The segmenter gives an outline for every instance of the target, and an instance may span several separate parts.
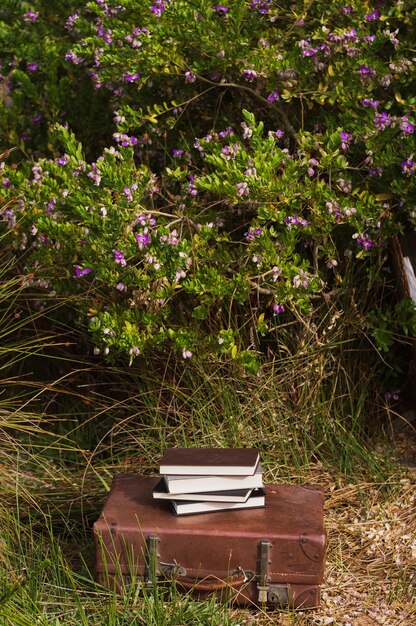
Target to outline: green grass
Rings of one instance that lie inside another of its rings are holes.
[[[195,624],[218,626],[240,624],[243,616],[247,623],[267,623],[270,618],[260,612],[235,611],[213,601],[197,602],[171,588],[154,595],[139,595],[137,587],[126,591],[122,597],[100,588],[95,582],[92,524],[99,514],[114,473],[121,471],[157,472],[160,455],[166,446],[255,446],[260,448],[266,481],[326,482],[329,474],[334,480],[359,482],[365,478],[383,483],[390,472],[390,464],[371,449],[362,420],[366,399],[358,398],[352,405],[342,369],[331,371],[339,389],[330,384],[331,395],[325,399],[325,391],[304,373],[310,368],[308,360],[293,360],[292,367],[298,371],[283,371],[275,360],[257,378],[247,378],[227,367],[201,371],[196,364],[186,368],[179,362],[172,371],[165,370],[159,379],[138,369],[125,374],[114,368],[108,371],[105,389],[90,380],[91,368],[77,379],[84,385],[68,395],[61,383],[54,388],[61,391],[37,420],[30,410],[38,405],[38,397],[24,400],[25,413],[20,411],[21,429],[8,428],[8,464],[14,467],[14,478],[2,481],[1,490],[8,505],[2,509],[2,570],[0,624],[113,625],[142,624],[189,626]],[[298,374],[302,390],[294,398],[293,389]],[[341,418],[346,403],[355,412],[347,418]],[[297,618],[286,611],[286,618],[292,620]]]
[[[21,625],[32,624],[48,624],[72,626],[122,625],[165,626],[184,624],[197,624],[203,626],[232,626],[237,623],[227,614],[227,607],[210,600],[204,603],[197,602],[188,596],[180,595],[173,587],[161,588],[151,593],[145,591],[139,596],[139,587],[126,588],[122,596],[98,586],[79,552],[71,552],[70,543],[79,547],[85,540],[76,528],[70,528],[66,537],[52,528],[51,519],[47,514],[33,522],[20,523],[18,515],[2,510],[0,511],[2,526],[2,563],[0,579],[0,623]]]

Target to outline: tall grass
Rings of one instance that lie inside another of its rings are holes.
[[[188,597],[183,597],[173,588],[160,588],[154,593],[145,593],[139,598],[138,587],[127,588],[121,597],[110,590],[104,590],[95,583],[93,575],[79,554],[72,550],[67,537],[55,531],[47,514],[43,517],[43,527],[39,524],[21,523],[18,516],[0,508],[0,515],[2,526],[2,562],[0,570],[0,624],[12,624],[18,626],[34,625],[77,626],[134,626],[165,626],[197,624],[203,626],[233,626],[238,623],[227,613],[227,607],[217,604],[213,599],[201,604]],[[71,538],[72,545],[80,546],[84,541],[75,528],[69,528],[68,534]]]
[[[119,410],[123,417],[115,422],[107,437],[97,444],[97,451],[106,447],[113,455],[128,450],[141,460],[138,469],[145,471],[157,470],[159,454],[168,446],[255,446],[261,448],[263,462],[270,478],[289,479],[296,473],[301,479],[310,464],[320,463],[342,474],[380,476],[389,469],[386,459],[371,451],[370,443],[374,428],[386,412],[383,396],[377,391],[380,387],[378,355],[340,328],[330,334],[322,328],[319,337],[316,329],[310,330],[298,326],[286,329],[285,335],[276,338],[276,347],[256,377],[249,377],[231,364],[202,364],[171,358],[160,369],[160,363],[147,362],[146,366],[125,373],[130,379],[131,392],[113,411]]]

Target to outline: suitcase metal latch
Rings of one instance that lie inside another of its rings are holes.
[[[281,606],[289,606],[289,585],[281,584],[283,585],[275,584],[270,584],[269,587],[267,597],[267,602],[271,604],[275,604]]]
[[[159,577],[170,578],[174,578],[178,576],[186,576],[187,570],[175,561],[172,563],[165,563],[160,560],[160,556],[158,550],[160,539],[157,535],[150,535],[146,541],[145,568],[145,586],[151,588],[154,584],[154,583]]]
[[[160,539],[155,535],[150,535],[146,541],[145,564],[145,573],[144,577],[145,581],[145,588],[152,588],[160,573],[158,546]]]
[[[258,603],[268,603],[283,606],[288,606],[290,597],[290,589],[289,585],[283,584],[271,584],[269,574],[269,566],[271,563],[270,554],[272,545],[268,540],[263,540],[259,543],[258,550],[259,548],[258,569],[259,570],[257,588],[259,593],[258,598]]]
[[[269,579],[268,572],[270,561],[270,555],[271,543],[266,540],[262,540],[259,544],[258,549],[259,547],[258,569],[259,573],[258,578],[257,588],[259,592],[258,597],[258,603],[266,603],[268,599],[269,583]]]

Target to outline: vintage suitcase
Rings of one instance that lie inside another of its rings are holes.
[[[121,474],[114,477],[112,487],[102,513],[94,525],[97,577],[100,584],[121,591],[124,585],[136,580],[152,589],[156,581],[175,580],[176,587],[192,590],[200,597],[212,593],[240,604],[277,605],[295,608],[315,607],[319,605],[325,554],[325,535],[323,521],[323,494],[321,488],[286,484],[265,485],[266,508],[215,512],[177,517],[173,513],[169,502],[152,498],[152,489],[160,477]]]

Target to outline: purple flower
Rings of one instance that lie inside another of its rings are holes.
[[[294,225],[299,225],[305,227],[309,225],[308,221],[296,215],[292,216],[290,216],[286,217],[283,221],[287,224],[288,224],[289,229]]]
[[[79,13],[74,13],[73,15],[69,16],[67,20],[66,19],[66,24],[65,26],[67,30],[72,30],[73,27],[76,20],[79,19]]]
[[[389,116],[386,112],[381,112],[383,113],[376,113],[374,118],[374,122],[377,129],[378,130],[385,130],[388,126],[392,126],[393,125],[394,119]]]
[[[119,264],[124,267],[125,265],[126,267],[126,261],[124,257],[125,253],[117,249],[113,249],[112,251],[114,255],[114,262]]]
[[[373,12],[368,14],[364,16],[366,21],[377,21],[380,17],[380,13],[376,8]]]
[[[307,57],[315,57],[315,56],[318,51],[318,47],[312,47],[311,44],[310,39],[306,39],[298,42],[298,46],[300,47],[302,56]]]
[[[341,140],[341,146],[342,150],[347,151],[349,148],[349,142],[354,138],[351,134],[344,131],[342,131],[339,133]]]
[[[176,229],[174,229],[168,234],[170,235],[163,235],[159,238],[161,243],[167,243],[168,245],[175,246],[177,245],[179,241],[178,236]]]
[[[413,134],[414,130],[414,125],[408,121],[408,118],[405,114],[400,120],[400,125],[403,135],[406,136]]]
[[[383,170],[381,167],[375,166],[371,166],[368,173],[370,177],[378,177],[382,176],[383,172]]]
[[[220,13],[227,13],[229,11],[229,7],[221,5],[217,5],[216,7],[216,11]]]
[[[37,71],[39,67],[39,64],[35,62],[29,62],[28,64],[27,62],[26,69],[29,71]]]
[[[186,193],[191,196],[195,196],[198,195],[198,191],[195,185],[191,182],[188,186],[186,190]]]
[[[70,160],[70,157],[66,154],[57,159],[57,164],[61,166],[65,166]]]
[[[130,82],[131,83],[136,81],[140,76],[138,72],[136,72],[133,74],[127,72],[125,73],[124,73],[123,77],[126,82]]]
[[[366,99],[361,100],[361,104],[366,108],[372,107],[372,108],[376,109],[380,103],[378,100],[376,100],[374,101],[368,98],[364,98]]]
[[[159,19],[166,8],[166,0],[154,0],[153,3],[150,8],[151,12],[153,12]]]
[[[183,156],[184,152],[184,150],[180,149],[173,149],[172,152],[173,157],[179,157]]]
[[[133,183],[130,188],[126,186],[123,188],[123,192],[129,202],[132,202],[133,200],[133,196],[132,192],[136,190],[137,190],[138,186],[136,183]]]
[[[77,65],[81,63],[82,59],[77,56],[71,49],[70,51],[66,53],[65,58],[65,60],[75,65]]]
[[[401,163],[401,167],[402,167],[404,173],[408,176],[415,173],[416,171],[416,163],[413,159],[413,155],[411,155],[405,160]]]
[[[125,147],[126,146],[135,145],[139,142],[137,138],[133,136],[128,136],[127,134],[121,133],[117,133],[117,132],[113,134],[113,137],[117,143],[118,143]]]
[[[39,15],[39,13],[37,12],[29,11],[23,14],[23,20],[27,23],[34,23],[36,22]]]
[[[133,360],[134,357],[139,355],[140,353],[140,349],[137,347],[139,346],[133,346],[129,351],[130,358],[129,363],[129,368],[132,364]]]
[[[276,283],[279,277],[282,273],[282,269],[277,266],[273,266],[272,271],[273,272],[272,277],[272,281]]]
[[[283,305],[276,303],[275,302],[272,306],[274,316],[275,315],[276,315],[284,313],[285,309]]]
[[[146,246],[150,245],[150,234],[149,236],[147,227],[145,228],[144,228],[143,232],[139,232],[136,236],[136,240],[138,245],[139,250],[141,250]]]
[[[246,235],[247,240],[251,241],[254,240],[255,237],[261,235],[263,232],[262,228],[258,227],[255,228],[251,227]]]
[[[78,278],[88,274],[91,272],[91,268],[87,267],[83,269],[78,265],[74,265],[75,273]]]
[[[204,152],[204,151],[199,139],[196,138],[194,142],[194,147],[202,153]]]
[[[224,138],[233,134],[234,132],[232,127],[226,127],[226,129],[222,131],[219,132],[219,137]]]
[[[316,159],[312,158],[308,160],[308,164],[307,173],[309,177],[311,177],[315,175],[315,170],[314,168],[319,165],[319,163]]]
[[[7,188],[11,186],[11,184],[10,180],[6,177],[4,177],[2,181],[3,186]]]
[[[247,196],[248,196],[250,192],[247,182],[241,182],[236,184],[237,195],[242,196],[240,197]]]
[[[352,184],[351,180],[346,180],[341,177],[337,180],[337,183],[343,193],[350,193],[352,190]]]
[[[301,287],[305,289],[306,289],[312,280],[312,276],[311,278],[304,269],[299,269],[297,274],[293,279],[293,286],[296,288]]]
[[[221,151],[222,154],[225,158],[227,160],[235,159],[237,152],[239,148],[238,144],[234,144],[234,146],[227,145],[222,148]]]
[[[105,30],[103,26],[101,24],[98,28],[97,33],[98,37],[103,38],[105,42],[109,45],[113,42],[112,35],[112,30],[110,29],[109,28]]]
[[[374,35],[365,36],[363,37],[364,41],[371,43],[375,41],[376,37],[376,35],[372,34]]]
[[[147,224],[151,226],[155,226],[156,222],[155,218],[153,218],[151,213],[149,212],[150,213],[141,214],[136,217],[136,223],[141,225],[142,226],[146,226]]]
[[[249,82],[253,82],[257,77],[257,73],[255,70],[251,69],[245,69],[242,71],[242,75],[245,80]]]
[[[272,0],[252,0],[252,1],[250,6],[260,14],[264,14],[268,13],[272,3]]]
[[[193,355],[192,351],[189,350],[185,348],[182,351],[182,358],[185,359],[191,358]]]
[[[196,80],[196,76],[192,71],[189,71],[185,72],[185,78],[187,83],[194,83]]]
[[[279,92],[276,90],[275,89],[272,93],[271,92],[267,98],[267,100],[270,102],[274,102],[279,99]]]
[[[359,70],[362,76],[374,76],[376,75],[376,71],[372,68],[364,64],[360,66]]]
[[[91,164],[92,169],[93,170],[86,175],[93,181],[96,186],[99,186],[101,181],[101,173],[99,169],[98,168],[96,163]]]
[[[393,32],[387,29],[388,30],[383,31],[383,35],[387,36],[390,40],[393,46],[396,48],[398,47],[400,43],[398,38],[395,36],[399,33],[399,29],[397,29]]]
[[[175,282],[180,282],[178,281],[182,278],[186,278],[186,272],[180,267],[178,267],[178,269],[175,275]]]
[[[341,12],[345,15],[347,15],[353,13],[354,10],[352,6],[351,5],[347,5],[342,7]]]
[[[43,114],[37,114],[31,118],[31,123],[32,125],[36,123],[37,123],[43,119]]]
[[[246,123],[247,122],[243,122],[242,121],[241,126],[243,129],[243,138],[246,139],[251,138],[253,133],[252,128],[249,127]]]
[[[45,209],[46,214],[51,215],[53,212],[55,208],[57,201],[55,197],[52,197],[46,204],[45,202],[46,207],[46,211]]]
[[[364,248],[369,248],[373,247],[373,243],[369,237],[366,233],[360,234],[362,233],[356,233],[351,237],[356,240],[357,244]]]

